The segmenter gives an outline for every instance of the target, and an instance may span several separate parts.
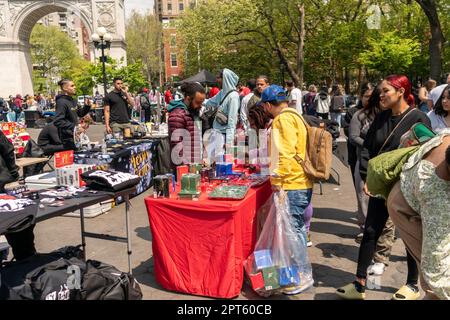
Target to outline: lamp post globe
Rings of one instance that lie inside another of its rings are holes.
[[[111,42],[112,40],[112,35],[111,35],[108,33],[106,33],[103,38],[105,42]]]
[[[97,31],[99,36],[101,37],[99,38],[103,38],[107,33],[107,31],[105,27],[99,27]]]
[[[92,38],[91,36],[93,42],[100,42],[100,36],[96,33],[92,34]]]

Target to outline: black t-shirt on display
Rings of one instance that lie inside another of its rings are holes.
[[[392,110],[386,110],[378,114],[377,115],[368,132],[363,146],[368,149],[371,159],[375,157],[380,153],[384,153],[398,149],[401,137],[412,128],[413,125],[417,123],[423,123],[431,128],[431,122],[427,115],[414,107],[411,107],[402,114],[397,116],[392,116]],[[406,117],[392,135],[382,150],[383,145],[391,133],[404,117]]]
[[[104,106],[110,106],[110,123],[126,124],[130,122],[130,118],[128,112],[128,103],[126,95],[123,93],[119,93],[112,91],[105,96],[104,101]]]

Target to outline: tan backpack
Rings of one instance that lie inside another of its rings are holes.
[[[325,124],[321,123],[320,127],[312,127],[305,121],[303,117],[293,110],[285,109],[285,111],[290,112],[300,117],[307,130],[306,156],[304,160],[298,155],[294,156],[295,160],[300,163],[308,177],[313,180],[320,181],[326,181],[329,179],[332,166],[332,136],[325,128]]]

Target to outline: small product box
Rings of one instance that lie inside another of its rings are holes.
[[[189,167],[185,165],[182,165],[177,167],[177,184],[180,185],[182,180],[183,175],[188,174],[189,172]]]
[[[248,277],[253,290],[255,291],[260,290],[265,288],[264,278],[262,272],[259,272],[255,274],[249,274]]]
[[[174,174],[170,174],[170,173],[165,175],[169,180],[169,187],[170,187],[169,189],[170,193],[174,193],[176,189],[176,185],[175,176]]]
[[[189,164],[189,172],[195,174],[200,174],[202,169],[202,165],[197,163],[191,163],[193,164]]]
[[[85,172],[96,169],[96,165],[75,164],[59,168],[56,168],[56,172],[57,184],[59,186],[65,186],[82,187],[86,185],[84,181],[82,180],[81,175]]]
[[[221,177],[234,174],[233,173],[233,164],[231,163],[227,163],[223,162],[225,163],[217,163],[216,166],[216,177]]]
[[[262,269],[263,278],[264,280],[265,290],[268,291],[275,290],[280,288],[279,279],[279,275],[278,270],[274,267],[269,267],[271,268],[266,268]]]
[[[273,267],[273,264],[271,256],[271,251],[269,250],[258,250],[260,251],[255,251],[253,254],[253,261],[255,269],[256,270],[261,270],[261,269]]]
[[[295,266],[290,266],[288,267],[283,267],[279,268],[278,273],[279,271],[279,285],[283,287],[296,285],[296,286],[300,285],[299,267]]]
[[[199,174],[184,174],[181,180],[181,190],[179,193],[179,197],[182,199],[192,199],[197,198],[200,196],[201,192],[201,178]]]

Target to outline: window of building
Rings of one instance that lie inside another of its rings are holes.
[[[170,55],[171,61],[171,65],[172,67],[176,67],[178,66],[177,61],[177,54],[173,53]]]
[[[185,3],[181,2],[179,4],[179,11],[184,11],[184,4]]]
[[[170,2],[168,3],[167,4],[167,10],[171,12],[172,10],[172,3]]]

